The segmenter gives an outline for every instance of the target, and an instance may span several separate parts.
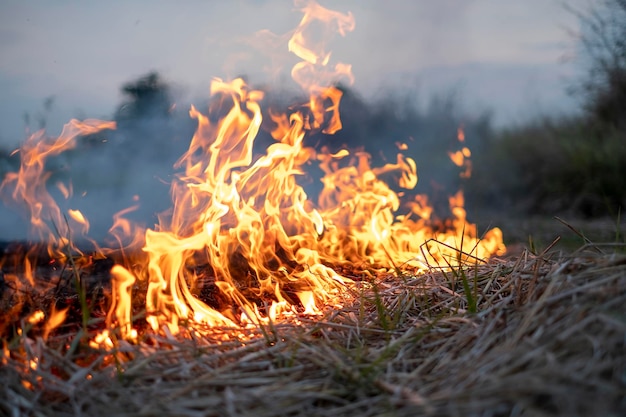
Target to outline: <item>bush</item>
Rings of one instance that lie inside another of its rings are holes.
[[[578,81],[578,91],[583,94],[585,112],[578,116],[566,118],[537,120],[496,134],[485,151],[476,155],[474,176],[468,185],[470,200],[475,205],[515,208],[523,213],[536,213],[551,214],[565,211],[586,217],[615,216],[618,209],[626,208],[626,0],[601,0],[587,10],[570,9],[579,17],[581,25],[579,36],[579,56],[586,75]]]
[[[474,176],[468,185],[472,198],[491,202],[501,207],[513,207],[523,212],[538,212],[551,214],[565,212],[590,217],[615,214],[619,208],[626,208],[626,138],[624,132],[616,128],[591,123],[581,118],[563,118],[538,121],[519,128],[501,132],[493,141],[488,151],[476,156]]]

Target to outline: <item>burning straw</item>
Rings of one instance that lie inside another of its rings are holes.
[[[411,191],[417,183],[417,168],[413,159],[398,151],[394,163],[371,168],[367,153],[343,149],[335,153],[305,146],[304,138],[317,132],[332,134],[341,128],[339,80],[352,81],[350,65],[332,61],[323,41],[334,30],[343,36],[354,28],[353,15],[329,11],[311,1],[300,5],[304,16],[287,45],[300,60],[292,69],[293,79],[310,95],[309,101],[283,112],[269,109],[269,123],[264,124],[263,91],[253,89],[241,79],[211,83],[212,102],[205,113],[192,106],[189,114],[198,124],[188,150],[177,162],[178,173],[171,187],[173,205],[153,228],[142,229],[124,217],[133,207],[115,215],[111,232],[120,247],[80,250],[75,237],[88,235],[89,221],[77,210],[62,211],[47,189],[46,158],[74,147],[80,136],[116,127],[110,122],[72,120],[57,139],[40,132],[30,137],[20,149],[21,169],[6,176],[0,190],[26,213],[43,245],[13,246],[1,261],[2,357],[2,413],[10,415],[341,415],[493,413],[543,410],[548,413],[588,413],[623,409],[624,279],[624,259],[616,256],[564,258],[555,263],[545,254],[490,262],[489,258],[505,253],[501,231],[495,228],[479,236],[475,226],[467,222],[462,191],[449,198],[453,219],[437,224],[423,195],[406,202],[381,177],[395,177],[398,187]],[[316,163],[324,174],[318,202],[311,201],[297,180],[308,163]],[[471,175],[470,152],[459,128],[459,151],[449,155],[464,177]],[[252,154],[258,131],[266,125],[275,141],[260,155]],[[72,184],[57,183],[63,197],[70,199]],[[312,37],[320,27],[322,40]]]
[[[134,342],[147,331],[176,335],[190,327],[201,335],[211,328],[262,325],[296,314],[318,314],[326,306],[336,304],[356,283],[349,273],[378,274],[393,269],[401,275],[398,265],[417,272],[433,267],[456,267],[470,258],[482,262],[505,251],[500,230],[496,227],[479,237],[475,226],[466,221],[462,191],[450,198],[451,221],[440,224],[430,218],[431,211],[422,195],[401,204],[400,193],[381,178],[394,177],[397,187],[412,191],[418,182],[415,160],[405,155],[406,145],[395,155],[395,161],[380,167],[370,167],[370,155],[362,151],[318,149],[305,145],[305,138],[320,132],[330,135],[341,129],[339,82],[352,82],[351,66],[331,59],[326,43],[336,33],[344,36],[356,27],[352,14],[332,11],[312,2],[296,2],[304,15],[285,46],[299,59],[290,72],[295,82],[310,96],[307,102],[286,109],[262,109],[265,92],[251,88],[241,77],[228,82],[215,78],[211,84],[212,101],[205,113],[192,106],[189,114],[198,124],[188,149],[174,166],[178,170],[171,185],[172,209],[160,214],[158,224],[144,230],[123,218],[132,208],[117,214],[111,232],[120,248],[101,248],[94,242],[91,254],[80,249],[74,238],[88,239],[89,222],[79,210],[71,209],[64,213],[48,190],[47,158],[73,148],[81,136],[116,128],[114,122],[71,120],[57,139],[39,132],[29,137],[20,149],[20,169],[7,175],[0,186],[3,196],[29,215],[32,231],[46,246],[47,255],[42,263],[35,248],[14,259],[1,261],[13,290],[9,301],[11,311],[33,313],[33,325],[46,316],[47,336],[67,312],[55,301],[42,310],[30,298],[45,295],[58,300],[65,269],[69,269],[81,302],[82,334],[97,346],[113,348],[117,339]],[[80,266],[95,268],[102,259],[110,259],[110,286],[101,289],[108,299],[104,328],[95,335],[88,334],[89,309],[102,313],[102,297],[94,297],[88,306]],[[315,203],[298,182],[308,164],[317,164],[324,175],[320,180],[324,187]],[[467,177],[471,170],[461,128],[458,137],[462,149],[451,157]],[[252,152],[259,132],[264,127],[275,140],[261,155]],[[56,185],[66,199],[71,197],[72,186],[59,181]],[[54,266],[52,277],[40,268],[47,263]],[[16,326],[9,320],[0,330]],[[141,310],[141,320],[132,317]],[[140,300],[133,292],[140,290]]]
[[[113,351],[63,347],[65,335],[58,335],[47,343],[24,334],[18,346],[6,346],[0,373],[5,384],[0,394],[1,411],[7,415],[175,415],[179,416],[214,415],[302,416],[321,415],[550,415],[573,416],[622,415],[626,410],[626,359],[624,355],[626,330],[626,256],[585,252],[574,255],[543,254],[536,256],[526,252],[516,259],[496,260],[488,265],[465,266],[453,272],[433,272],[417,276],[389,274],[361,282],[342,307],[328,308],[321,317],[299,317],[237,331],[240,337],[224,341],[222,336],[233,329],[214,329],[211,335],[182,337],[152,334],[137,345],[120,342]],[[475,296],[475,313],[469,313],[468,293]],[[463,278],[467,279],[468,294],[464,289]]]

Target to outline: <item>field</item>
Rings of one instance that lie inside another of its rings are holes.
[[[121,87],[123,100],[107,120],[71,120],[56,139],[44,132],[55,98],[45,98],[42,111],[24,113],[26,137],[17,150],[0,148],[0,336],[0,416],[115,416],[622,416],[626,415],[626,230],[622,213],[626,205],[626,121],[625,1],[608,0],[587,12],[571,9],[581,22],[577,48],[586,77],[575,83],[583,103],[579,111],[567,116],[553,114],[496,130],[489,109],[464,112],[455,92],[422,102],[415,85],[368,101],[352,86],[351,65],[327,66],[331,54],[307,38],[310,23],[336,26],[341,36],[355,28],[352,13],[336,13],[308,2],[301,23],[292,33],[287,49],[302,59],[290,73],[309,98],[293,97],[290,87],[248,86],[247,77],[211,81],[211,97],[194,107],[175,98],[173,83],[153,71]]]
[[[617,416],[626,413],[626,338],[626,258],[621,244],[585,244],[575,251],[559,252],[557,243],[533,254],[526,248],[491,262],[414,276],[408,271],[358,279],[337,304],[327,306],[322,316],[297,316],[264,326],[232,329],[213,329],[204,336],[185,331],[178,336],[146,334],[136,345],[121,341],[111,350],[91,348],[69,322],[45,342],[22,320],[22,334],[4,342],[0,411],[7,416],[246,416],[355,416],[463,415],[476,416],[542,415],[547,416]],[[98,318],[92,317],[91,327],[97,327]]]

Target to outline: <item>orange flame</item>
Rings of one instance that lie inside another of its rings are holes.
[[[342,36],[355,28],[352,15],[327,10],[313,1],[297,2],[304,15],[287,46],[301,61],[292,68],[292,77],[310,95],[309,101],[289,114],[269,113],[275,127],[271,133],[276,142],[255,158],[252,147],[263,120],[261,104],[265,93],[249,88],[241,78],[228,82],[215,78],[211,84],[212,103],[206,114],[192,106],[189,113],[198,125],[189,147],[174,166],[183,170],[171,184],[173,208],[160,216],[157,228],[144,230],[124,218],[135,206],[117,214],[111,232],[123,255],[117,260],[113,250],[105,251],[117,261],[111,272],[112,282],[111,303],[106,320],[107,328],[92,341],[92,346],[113,348],[111,332],[116,328],[123,339],[136,340],[138,334],[132,323],[133,291],[136,281],[148,280],[145,297],[146,321],[153,330],[178,333],[183,323],[198,331],[203,328],[267,322],[286,314],[319,314],[321,306],[338,298],[352,281],[335,271],[341,267],[365,270],[394,269],[401,264],[418,272],[455,264],[461,253],[479,260],[504,251],[500,229],[493,229],[480,241],[475,226],[467,223],[461,191],[449,200],[454,218],[450,230],[435,231],[431,222],[432,209],[425,196],[418,196],[403,209],[399,195],[380,178],[385,173],[398,178],[398,186],[411,191],[419,181],[415,161],[399,152],[394,163],[371,168],[369,154],[362,152],[317,150],[303,146],[305,137],[316,130],[331,134],[342,128],[339,111],[342,92],[334,85],[341,79],[352,81],[351,66],[340,63],[330,66],[331,54],[325,48],[331,32]],[[74,229],[86,234],[89,224],[80,211],[70,210],[68,222],[46,189],[45,158],[74,146],[74,137],[116,127],[113,123],[72,120],[56,141],[44,141],[42,131],[32,136],[21,149],[22,165],[19,172],[7,175],[0,189],[13,189],[12,197],[28,206],[32,226],[40,238],[64,246]],[[317,162],[323,172],[323,188],[315,205],[296,180],[304,171],[304,164]],[[449,155],[457,165],[471,171],[469,148],[465,147]],[[54,311],[48,328],[55,328],[66,314]],[[214,297],[201,298],[198,293],[209,284]],[[57,241],[47,222],[63,228]],[[62,194],[69,196],[72,187],[61,185]],[[459,144],[466,140],[461,127],[457,136]],[[397,145],[400,152],[408,149],[406,144]],[[141,246],[142,257],[132,253]]]
[[[471,157],[471,153],[470,149],[466,146],[462,146],[462,148],[454,152],[447,152],[451,160],[456,166],[465,168],[464,171],[460,173],[460,178],[471,178],[472,166],[470,158]],[[460,144],[465,143],[465,134],[463,128],[459,127],[457,131],[457,139]]]
[[[57,155],[76,146],[76,136],[93,134],[104,129],[115,129],[115,122],[107,122],[93,119],[89,119],[81,122],[75,119],[66,124],[60,136],[56,139],[46,138],[43,130],[33,133],[19,149],[21,163],[19,171],[14,173],[8,173],[0,186],[0,192],[12,189],[11,194],[12,200],[26,209],[30,216],[30,224],[33,234],[44,242],[55,242],[61,245],[68,242],[63,240],[70,236],[72,231],[69,225],[56,202],[46,189],[46,182],[52,173],[44,171],[46,161],[49,157]],[[71,211],[67,214],[80,223],[83,233],[88,228],[88,224],[79,212]],[[69,197],[71,188],[61,184],[62,193]],[[51,223],[54,230],[49,228]],[[50,250],[54,252],[51,245]]]

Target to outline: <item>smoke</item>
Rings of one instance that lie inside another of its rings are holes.
[[[157,215],[171,207],[170,186],[178,173],[172,166],[186,150],[195,130],[195,121],[189,118],[188,111],[191,103],[182,102],[170,84],[154,72],[122,86],[126,98],[117,108],[112,118],[117,121],[117,128],[79,139],[76,148],[47,161],[46,170],[52,173],[47,186],[64,213],[69,209],[80,210],[91,223],[90,237],[99,241],[106,240],[114,213],[136,204],[140,207],[128,216],[135,222],[151,228],[158,222]],[[394,162],[401,148],[407,148],[401,152],[416,160],[420,179],[415,190],[407,191],[403,200],[410,201],[415,194],[428,194],[440,213],[445,216],[448,197],[460,188],[459,169],[449,161],[448,154],[457,144],[457,128],[464,127],[469,146],[480,148],[483,139],[490,134],[488,116],[486,112],[479,117],[468,117],[461,107],[458,95],[453,92],[431,97],[424,106],[418,90],[390,91],[373,99],[367,99],[351,87],[339,86],[343,93],[340,110],[343,128],[333,136],[317,132],[306,136],[305,145],[319,150],[325,147],[332,153],[342,149],[367,152],[371,155],[370,164],[375,167]],[[24,213],[15,213],[5,204],[0,210],[1,241],[26,239],[28,227],[22,219]],[[268,86],[265,105],[282,111],[304,100],[285,88]],[[304,167],[306,172],[297,180],[314,202],[321,189],[321,172],[314,160]],[[274,141],[269,134],[270,118],[266,113],[264,127],[255,141],[255,151],[258,156]],[[2,160],[2,175],[18,166],[18,154]],[[72,187],[74,196],[66,200],[55,186],[58,181]],[[201,111],[206,113],[210,100],[194,104]],[[390,175],[386,180],[398,191],[403,191],[393,184],[398,180]]]

